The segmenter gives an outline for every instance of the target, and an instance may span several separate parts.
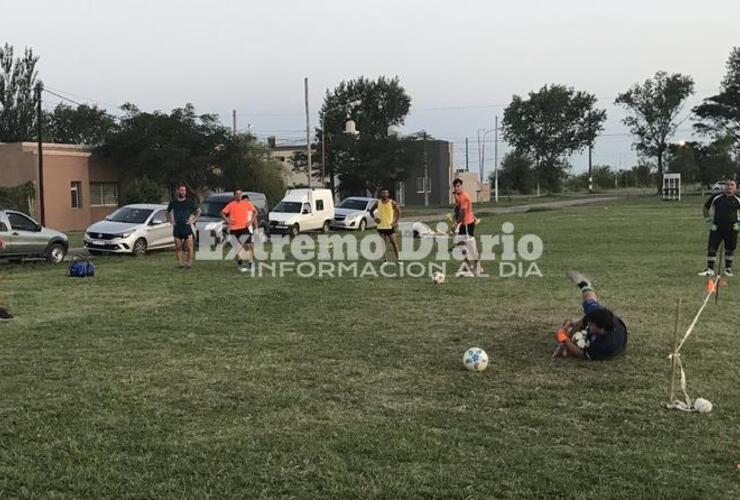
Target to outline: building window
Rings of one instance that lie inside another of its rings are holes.
[[[90,183],[90,206],[118,206],[118,183],[103,182],[99,183]]]
[[[82,207],[81,192],[81,182],[73,181],[70,188],[71,204],[71,208],[78,209]]]

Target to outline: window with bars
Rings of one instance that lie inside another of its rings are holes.
[[[118,183],[103,182],[99,183],[90,183],[90,206],[118,206]]]
[[[77,181],[72,181],[70,187],[70,192],[71,208],[78,209],[82,207],[81,192],[81,182]]]
[[[425,191],[431,193],[431,178],[427,177],[425,182],[425,177],[416,177],[416,193],[424,193]]]

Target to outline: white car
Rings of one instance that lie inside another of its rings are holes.
[[[317,230],[328,232],[332,221],[335,216],[335,212],[332,193],[329,189],[289,189],[283,199],[272,210],[269,215],[270,233],[285,233],[294,236],[302,232]]]
[[[161,204],[134,204],[120,207],[103,221],[96,222],[87,228],[84,238],[84,246],[91,254],[104,253],[128,253],[138,256],[144,255],[148,250],[170,248],[174,248],[173,230],[167,216],[167,205]]]
[[[364,231],[365,229],[374,227],[377,225],[372,214],[377,206],[377,199],[370,197],[348,197],[341,201],[335,210],[335,216],[331,224],[331,228],[338,229],[357,230]]]

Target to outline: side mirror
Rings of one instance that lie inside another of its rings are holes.
[[[37,232],[41,232],[43,228],[43,226],[42,226],[38,224],[37,224],[35,228],[36,233]]]

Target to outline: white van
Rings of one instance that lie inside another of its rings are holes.
[[[269,215],[271,233],[286,233],[293,236],[305,231],[320,230],[327,233],[335,214],[332,192],[328,189],[289,189],[282,200],[273,208]]]

